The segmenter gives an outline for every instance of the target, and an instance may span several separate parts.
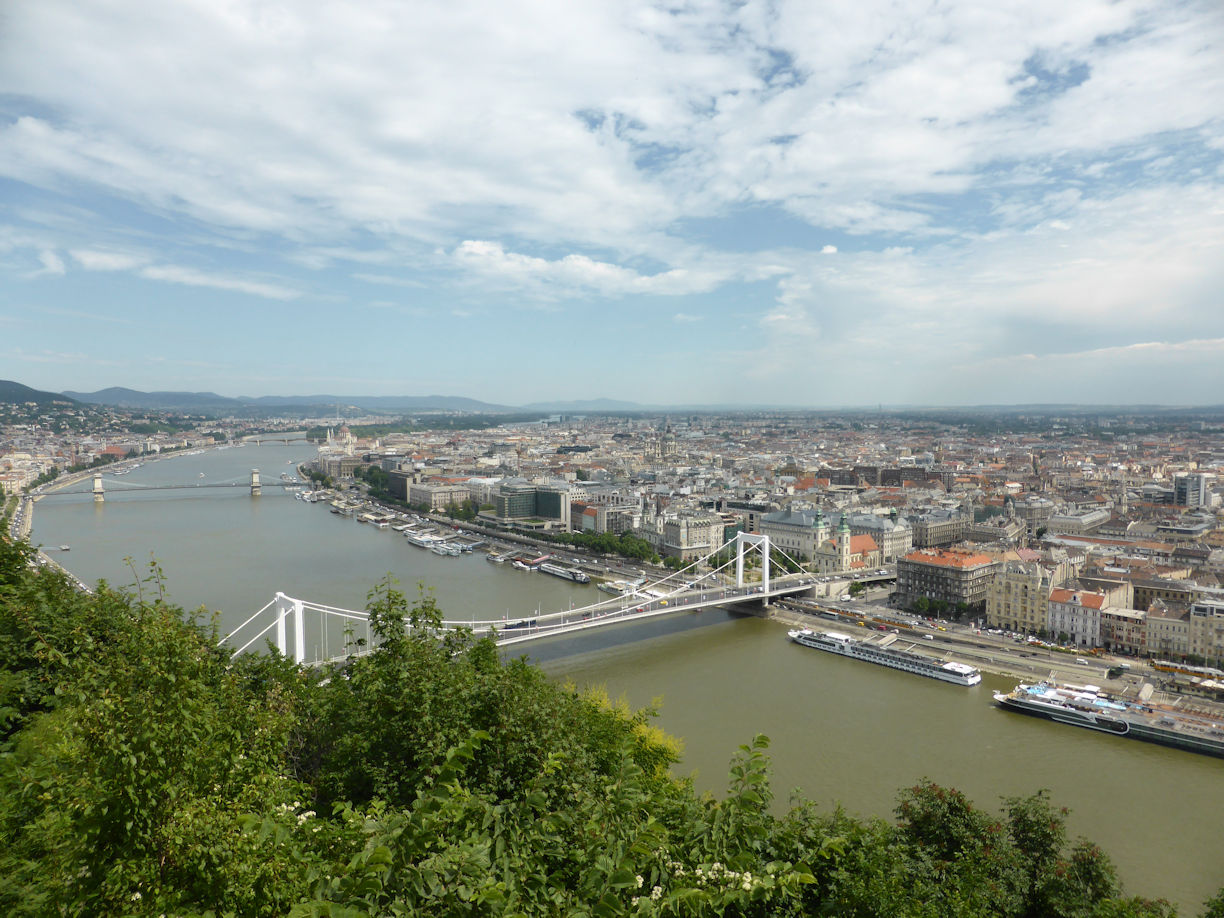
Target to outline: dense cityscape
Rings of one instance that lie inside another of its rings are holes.
[[[985,672],[1027,680],[994,701],[1005,708],[1176,748],[1165,754],[1220,756],[1224,651],[1224,539],[1218,471],[1224,458],[1224,425],[1214,410],[1040,408],[979,410],[767,411],[486,414],[451,410],[398,416],[337,405],[332,414],[224,415],[168,407],[133,410],[23,389],[0,409],[0,473],[8,546],[29,535],[43,497],[93,485],[93,501],[104,502],[131,471],[165,458],[270,441],[300,443],[311,457],[277,481],[299,498],[402,534],[440,554],[481,546],[489,556],[625,594],[618,613],[653,615],[743,599],[766,586],[735,588],[733,546],[738,537],[767,538],[776,599],[741,610],[786,623],[796,643],[954,684],[977,685]],[[880,841],[893,870],[907,870],[905,846],[921,838],[911,826],[944,790],[921,784],[901,798],[900,828]],[[909,893],[850,893],[846,882],[813,878],[818,887],[763,895],[750,883],[741,891],[769,902],[798,901],[900,903]],[[75,578],[66,545],[36,551],[33,568],[61,572],[88,598],[94,586]],[[1167,903],[1132,899],[1135,916],[1177,915]],[[535,620],[501,623],[504,636],[521,639],[538,630]],[[1023,820],[1026,806],[1047,813],[1040,796],[1010,802],[1009,820]],[[1120,886],[1109,883],[1083,888],[1093,902],[1121,894]],[[1008,910],[989,896],[968,914],[1000,914]],[[296,803],[284,812],[308,828],[315,814]],[[330,663],[355,674],[385,658]],[[658,591],[646,583],[675,576],[684,583]],[[759,558],[745,580],[760,584],[766,576]],[[658,875],[655,895],[676,884]],[[253,470],[249,490],[258,501],[259,478]],[[370,723],[405,723],[389,714]]]
[[[852,3],[479,0],[444,3],[40,1],[7,3],[0,21],[0,817],[0,916],[576,918],[1224,918],[1224,434],[1224,7],[1219,0],[856,0]]]
[[[779,558],[825,577],[816,593],[831,597],[851,585],[855,574],[889,573],[892,607],[980,625],[1083,650],[1175,661],[1207,695],[1224,689],[1211,670],[1224,664],[1224,538],[1218,470],[1224,459],[1224,424],[1166,412],[1014,411],[993,414],[756,412],[682,415],[552,416],[464,430],[450,414],[442,430],[392,417],[237,419],[126,412],[76,404],[39,405],[8,405],[0,432],[0,483],[13,497],[59,473],[253,436],[252,431],[325,430],[313,467],[316,487],[383,498],[384,504],[461,518],[489,530],[541,536],[628,536],[650,546],[655,560],[677,568],[717,551],[738,531],[769,535]]]

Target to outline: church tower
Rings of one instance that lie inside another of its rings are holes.
[[[842,572],[848,571],[850,567],[851,549],[851,532],[844,509],[841,514],[837,532],[838,564]]]

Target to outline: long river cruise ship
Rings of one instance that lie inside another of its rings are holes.
[[[1093,685],[1058,684],[1048,681],[1034,684],[1021,684],[1008,693],[994,693],[994,700],[1002,708],[1104,733],[1131,738],[1224,758],[1224,715],[1187,708],[1184,704],[1168,705],[1147,700],[1131,699],[1108,693]]]
[[[788,631],[789,639],[801,645],[939,680],[963,686],[972,686],[981,683],[981,674],[976,668],[962,663],[932,658],[903,649],[855,640],[847,635],[834,632],[818,632],[807,629]]]

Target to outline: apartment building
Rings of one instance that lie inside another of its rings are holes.
[[[900,605],[909,606],[922,597],[955,605],[963,603],[972,611],[983,612],[990,581],[1001,565],[990,556],[979,552],[958,549],[918,549],[897,560],[896,598]]]
[[[988,585],[985,609],[986,621],[990,626],[1024,634],[1037,634],[1046,630],[1049,600],[1053,585],[1053,574],[1036,562],[1007,561],[995,574]]]

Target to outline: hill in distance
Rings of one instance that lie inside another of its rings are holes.
[[[325,415],[340,409],[356,409],[373,413],[401,413],[415,411],[456,411],[500,413],[516,409],[462,397],[433,395],[429,396],[341,396],[326,394],[299,396],[226,397],[212,392],[157,391],[147,392],[121,387],[112,387],[92,392],[65,392],[65,396],[91,404],[105,405],[132,410],[158,410],[235,414],[255,408],[262,414],[274,413],[279,409],[298,414]]]
[[[145,392],[122,387],[112,387],[88,393],[70,391],[63,393],[81,402],[130,409],[167,410],[215,410],[221,408],[235,409],[242,406],[242,402],[209,392],[187,392],[167,391]]]
[[[38,404],[71,403],[78,401],[66,395],[35,389],[13,381],[5,380],[0,380],[0,403],[22,404],[29,402],[34,402]]]
[[[243,404],[267,408],[278,406],[327,406],[356,407],[376,412],[386,413],[435,410],[479,412],[504,412],[518,410],[513,407],[488,403],[465,397],[436,395],[420,396],[341,396],[321,394],[304,396],[265,396],[254,398],[243,397],[239,401]]]

